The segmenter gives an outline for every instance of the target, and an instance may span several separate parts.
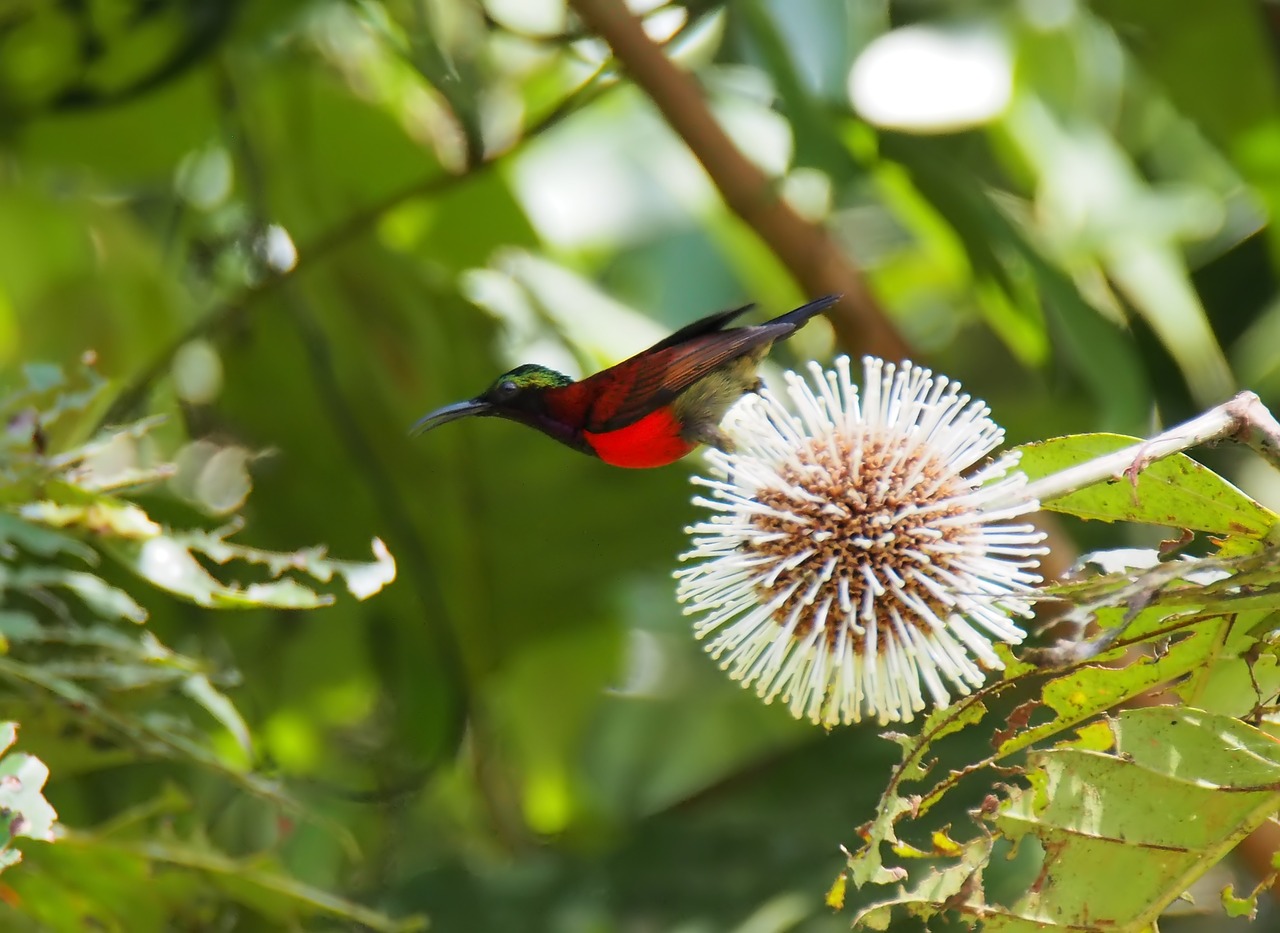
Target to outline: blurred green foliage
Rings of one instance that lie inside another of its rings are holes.
[[[411,442],[405,430],[424,409],[472,395],[509,364],[534,360],[578,374],[618,360],[693,317],[752,299],[774,313],[799,302],[789,274],[717,200],[698,164],[555,0],[17,2],[0,10],[0,364],[7,393],[28,385],[24,361],[72,362],[91,349],[111,386],[42,439],[52,457],[106,438],[94,426],[164,419],[125,438],[132,469],[175,462],[176,476],[139,475],[134,506],[163,528],[200,528],[211,548],[232,513],[244,522],[235,540],[285,552],[319,541],[344,558],[385,540],[400,579],[367,603],[346,597],[304,613],[274,605],[219,614],[139,584],[124,561],[92,570],[103,589],[56,601],[91,637],[21,644],[94,669],[87,694],[5,677],[4,714],[52,771],[46,791],[69,835],[58,845],[23,842],[24,864],[0,880],[0,926],[73,930],[90,915],[108,929],[280,928],[334,911],[353,926],[424,913],[441,930],[839,930],[849,923],[821,902],[899,753],[868,728],[822,734],[738,690],[700,653],[674,603],[669,575],[689,518],[687,466],[637,473],[607,468],[508,423],[460,424]],[[1244,385],[1280,402],[1279,242],[1267,221],[1280,200],[1280,110],[1269,8],[1251,1],[1148,3],[751,0],[719,6],[693,1],[656,7],[649,26],[700,79],[717,114],[796,206],[834,231],[920,357],[984,397],[1016,440],[1098,429],[1144,433],[1155,419],[1174,421]],[[1008,105],[987,119],[945,132],[873,125],[855,114],[846,85],[854,60],[887,31],[979,27],[1007,52]],[[41,556],[65,574],[82,571],[86,516],[29,525],[67,544]],[[830,336],[813,325],[778,351],[783,360],[831,355]],[[11,486],[6,506],[40,499],[31,487]],[[1274,503],[1277,490],[1249,474],[1250,492]],[[223,583],[266,581],[253,565]]]

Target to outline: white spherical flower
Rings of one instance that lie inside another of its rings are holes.
[[[693,500],[716,514],[690,528],[693,547],[680,558],[692,565],[678,571],[678,597],[708,651],[733,676],[769,702],[780,696],[795,716],[830,726],[873,715],[881,722],[910,719],[926,706],[925,693],[939,706],[985,682],[985,670],[1002,668],[992,641],[1019,643],[1026,635],[1010,616],[1029,616],[1043,534],[1027,524],[1007,523],[1039,506],[1021,493],[1026,481],[1011,454],[964,474],[1004,441],[985,404],[962,393],[958,384],[906,362],[899,367],[867,357],[862,394],[852,382],[848,357],[840,357],[833,372],[811,364],[813,384],[787,372],[789,407],[766,389],[732,409],[723,427],[736,446],[733,453],[709,451],[712,478],[695,477],[712,495]]]

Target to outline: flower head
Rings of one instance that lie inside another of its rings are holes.
[[[924,689],[938,706],[984,682],[984,669],[1001,669],[992,641],[1021,642],[1025,633],[1009,617],[1029,615],[1042,532],[1008,521],[1039,506],[1020,493],[1027,479],[1013,469],[1017,455],[1009,455],[964,474],[999,445],[1004,435],[984,404],[961,392],[959,385],[906,362],[899,367],[866,357],[862,394],[852,382],[848,357],[840,357],[833,372],[811,363],[812,385],[792,372],[785,374],[791,410],[766,389],[732,409],[723,427],[736,446],[733,453],[709,451],[712,478],[694,477],[712,493],[694,500],[716,514],[690,528],[693,547],[680,558],[691,564],[677,572],[679,599],[712,657],[768,702],[781,695],[794,715],[830,726],[874,715],[881,721],[908,720],[925,706]]]

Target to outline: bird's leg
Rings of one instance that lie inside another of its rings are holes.
[[[687,427],[683,433],[687,440],[714,447],[725,453],[734,453],[734,445],[730,438],[717,426],[713,424],[695,424]]]

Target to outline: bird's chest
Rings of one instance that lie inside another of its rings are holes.
[[[685,433],[696,435],[702,427],[714,427],[722,421],[726,413],[745,393],[755,390],[759,383],[757,367],[768,348],[763,346],[758,351],[736,359],[709,373],[692,385],[676,399],[672,406],[678,421],[685,426]]]
[[[585,439],[601,460],[615,466],[631,468],[649,468],[667,465],[687,455],[697,445],[682,436],[682,426],[670,406],[664,406],[646,415],[635,422],[617,430],[602,433],[582,432]]]

